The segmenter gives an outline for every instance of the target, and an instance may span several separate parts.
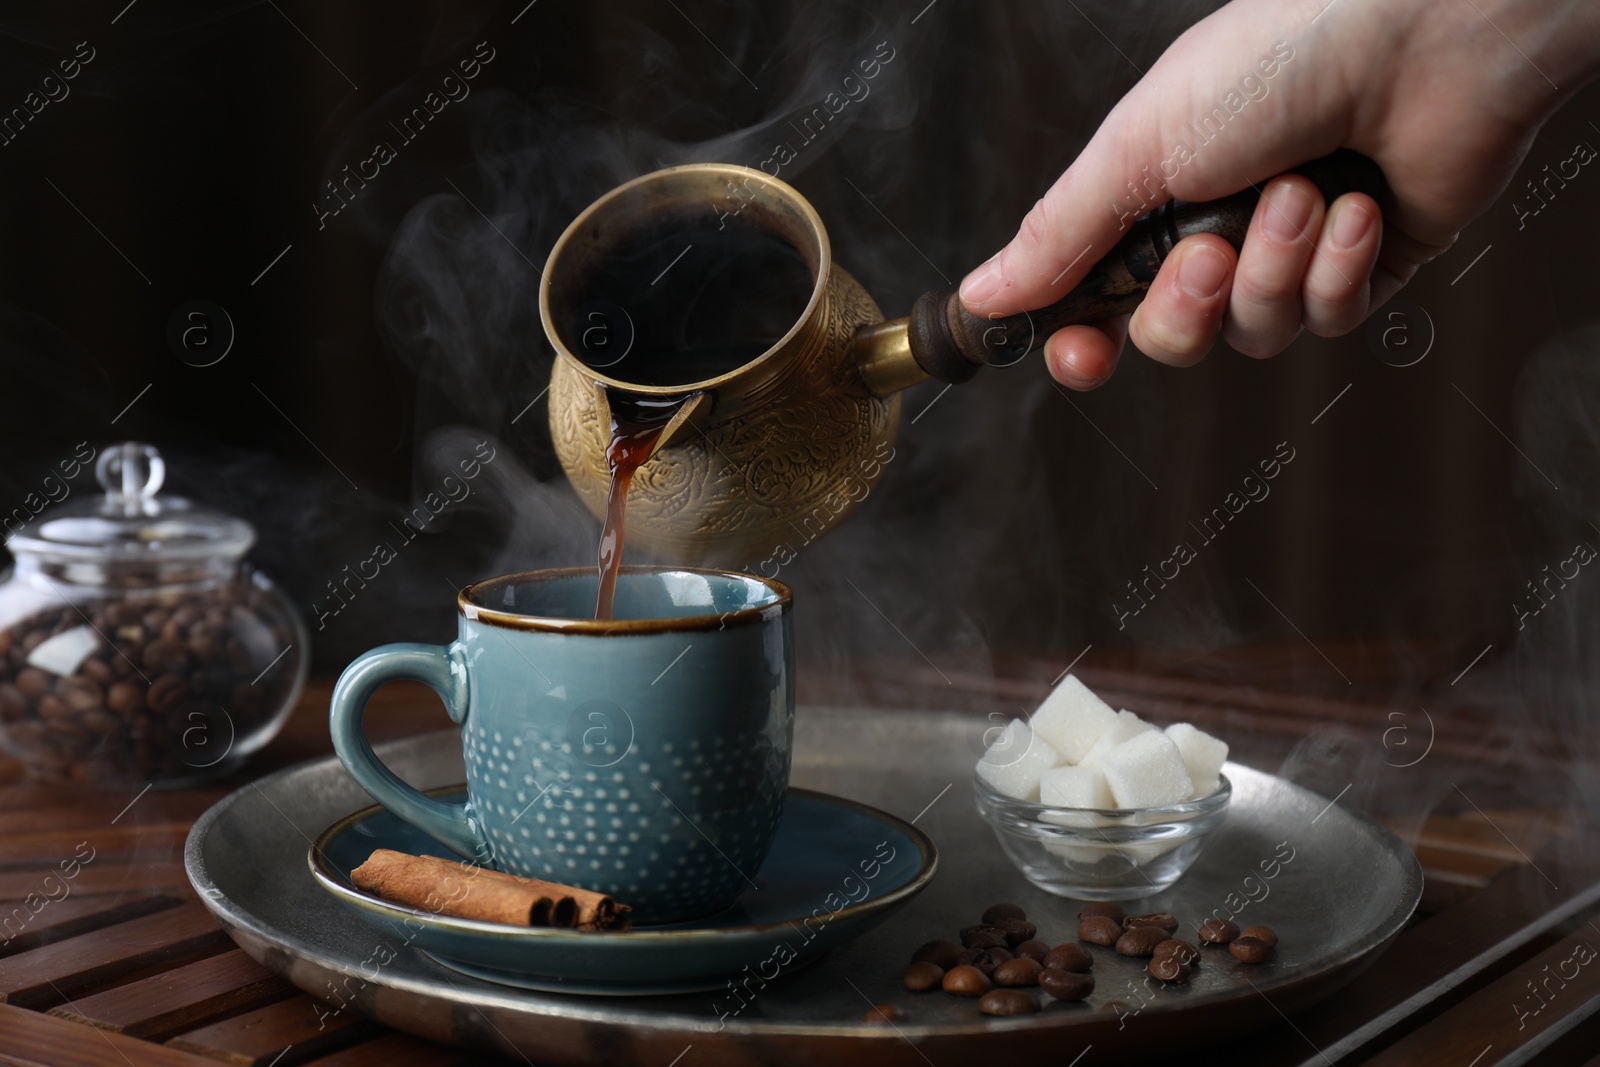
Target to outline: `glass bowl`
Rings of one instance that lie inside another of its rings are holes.
[[[1172,886],[1197,860],[1209,835],[1224,822],[1231,797],[1231,782],[1222,775],[1219,790],[1195,800],[1150,808],[1097,810],[1051,807],[1036,802],[1020,801],[1001,793],[974,774],[976,808],[994,832],[1010,861],[1037,887],[1053,894],[1081,900],[1122,900],[1150,896]]]

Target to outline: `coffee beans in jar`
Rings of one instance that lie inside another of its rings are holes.
[[[94,470],[103,495],[72,494],[20,526],[6,525],[6,545],[17,562],[11,579],[0,586],[0,744],[38,779],[115,788],[193,781],[217,775],[267,741],[286,715],[305,674],[308,637],[293,608],[269,580],[242,561],[256,540],[249,523],[190,500],[160,493],[168,466],[156,447],[125,441],[101,450]]]
[[[295,636],[296,624],[271,584],[246,572],[236,579],[189,592],[155,592],[118,599],[62,601],[38,608],[0,630],[0,744],[39,780],[120,788],[153,782],[191,780],[213,773],[264,740],[263,733],[286,707],[301,680],[303,645]]]

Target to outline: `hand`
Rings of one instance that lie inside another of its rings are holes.
[[[1234,0],[1183,34],[1109,114],[1085,150],[1027,215],[1012,242],[962,282],[961,301],[976,315],[1001,316],[1046,306],[1072,289],[1136,217],[1173,198],[1207,201],[1264,183],[1241,254],[1215,235],[1194,235],[1176,245],[1132,318],[1059,330],[1045,344],[1046,365],[1060,383],[1083,391],[1105,383],[1115,368],[1125,336],[1158,362],[1187,367],[1205,356],[1219,331],[1233,348],[1259,359],[1278,354],[1305,328],[1323,337],[1349,333],[1407,282],[1418,268],[1451,247],[1461,229],[1503,191],[1545,117],[1595,72],[1600,54],[1600,4],[1550,0],[1489,0],[1444,4],[1423,0],[1342,0],[1287,4],[1279,0]],[[1299,176],[1272,177],[1342,146],[1370,155],[1386,173],[1392,201],[1381,208],[1370,197],[1352,192],[1326,206],[1313,183]]]

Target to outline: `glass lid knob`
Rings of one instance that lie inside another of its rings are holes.
[[[124,442],[104,450],[96,465],[96,477],[113,509],[119,506],[124,513],[134,515],[143,512],[146,503],[156,495],[164,482],[165,464],[160,452],[152,445],[136,442]]]

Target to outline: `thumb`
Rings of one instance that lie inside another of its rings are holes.
[[[1317,155],[1307,143],[1328,138],[1295,128],[1286,106],[1295,50],[1290,42],[1265,39],[1259,29],[1242,34],[1225,8],[1185,32],[1111,112],[1084,150],[1025,217],[1017,234],[997,255],[966,277],[959,290],[964,305],[977,315],[1006,316],[1047,306],[1073,289],[1140,216],[1173,199],[1208,200],[1237,192]]]

